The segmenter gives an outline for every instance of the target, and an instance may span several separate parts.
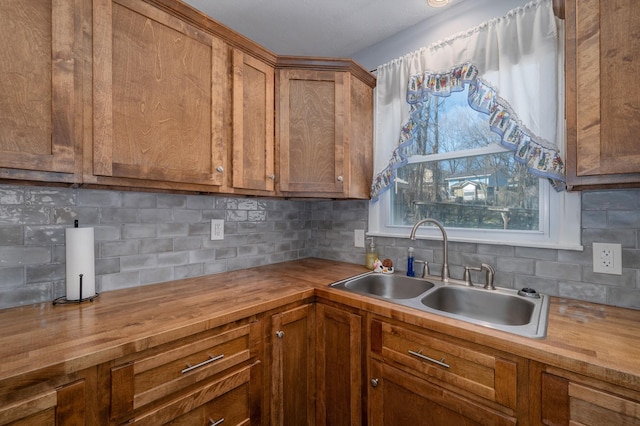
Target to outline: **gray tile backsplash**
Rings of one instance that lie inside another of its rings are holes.
[[[99,292],[294,260],[312,256],[360,264],[364,263],[365,250],[353,247],[354,229],[366,229],[369,201],[311,201],[253,198],[240,198],[212,195],[191,195],[8,185],[0,185],[0,308],[51,300],[63,294],[65,266],[64,229],[78,219],[82,225],[95,227],[96,287]],[[585,252],[451,242],[450,247],[451,275],[461,277],[463,265],[489,263],[496,267],[496,284],[505,287],[534,287],[549,294],[640,309],[640,190],[588,191],[582,195],[582,240]],[[425,240],[411,242],[406,238],[375,237],[380,257],[390,257],[400,271],[405,269],[407,248],[414,245],[416,257],[432,262],[432,273],[437,273],[442,261],[441,242]],[[620,242],[623,246],[623,276],[592,273],[591,243],[595,242]],[[225,219],[225,240],[210,241],[210,219]]]

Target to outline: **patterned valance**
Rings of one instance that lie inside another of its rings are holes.
[[[530,172],[538,176],[548,178],[555,189],[559,191],[565,190],[565,176],[564,163],[558,151],[552,144],[539,138],[523,125],[516,114],[505,100],[499,96],[497,91],[481,78],[477,66],[469,62],[442,73],[433,73],[427,72],[411,76],[409,80],[406,99],[411,108],[407,122],[402,127],[397,147],[393,151],[391,158],[384,170],[374,177],[371,192],[372,201],[377,201],[378,197],[392,185],[396,177],[396,170],[406,164],[411,152],[419,137],[418,132],[423,107],[430,96],[448,96],[453,92],[463,91],[468,84],[468,103],[471,108],[487,115],[488,124],[491,130],[500,136],[500,144],[513,151],[515,160],[526,165]]]

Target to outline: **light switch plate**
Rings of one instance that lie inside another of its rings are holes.
[[[354,245],[355,247],[364,248],[365,244],[365,231],[356,229],[355,231],[354,229]]]
[[[621,244],[605,243],[597,243],[593,242],[593,271],[597,273],[601,273],[618,275],[622,275],[622,265]]]
[[[211,222],[211,240],[223,240],[224,238],[224,220],[220,219],[212,219]]]

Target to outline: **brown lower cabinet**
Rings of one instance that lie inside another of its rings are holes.
[[[47,369],[0,382],[0,425],[203,425],[345,425],[399,426],[410,425],[591,425],[640,425],[640,390],[613,384],[582,365],[580,374],[544,364],[460,338],[324,300],[305,300],[250,317],[159,344],[99,365],[63,376],[57,370]]]
[[[0,407],[0,425],[24,426],[33,425],[43,426],[64,425],[85,425],[87,421],[85,395],[86,391],[85,380],[79,380],[54,389],[49,389],[32,396],[25,397]]]
[[[274,425],[313,425],[315,414],[315,356],[313,340],[315,335],[314,310],[314,304],[307,304],[272,315],[271,337],[271,353],[270,422]]]
[[[444,426],[453,425],[513,425],[517,423],[515,418],[490,409],[466,398],[449,391],[417,376],[378,361],[372,361],[371,366],[371,374],[369,398],[370,408],[369,424],[373,426],[384,425],[440,425]]]
[[[316,343],[317,347],[316,374],[318,397],[316,407],[316,425],[335,425],[354,426],[365,424],[363,410],[367,406],[363,401],[363,349],[362,340],[363,320],[361,315],[345,309],[341,309],[319,303],[316,307],[317,321],[317,334]]]
[[[124,424],[147,425],[171,424],[210,425],[224,419],[225,425],[249,424],[252,419],[256,423],[260,422],[260,410],[252,410],[251,405],[260,404],[261,344],[262,323],[256,318],[248,318],[170,342],[145,351],[127,356],[115,361],[110,369],[110,424]]]
[[[611,425],[621,426],[640,425],[640,391],[614,386],[608,383],[538,363],[532,363],[531,369],[532,393],[532,425],[551,425],[555,426],[572,425],[583,425],[588,426]]]
[[[410,420],[420,420],[419,424],[434,425],[468,424],[473,425],[513,425],[526,419],[527,361],[522,358],[469,342],[398,322],[380,318],[372,318],[370,325],[370,346],[371,368],[369,394],[370,423],[374,425],[390,425],[413,424]]]

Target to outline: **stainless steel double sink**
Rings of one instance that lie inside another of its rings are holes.
[[[365,273],[366,274],[332,284],[332,287],[371,297],[385,300],[404,306],[440,315],[531,338],[542,338],[546,336],[549,304],[548,296],[536,292],[530,289],[517,290],[498,287],[494,290],[442,282],[431,279],[421,279],[395,274]]]

